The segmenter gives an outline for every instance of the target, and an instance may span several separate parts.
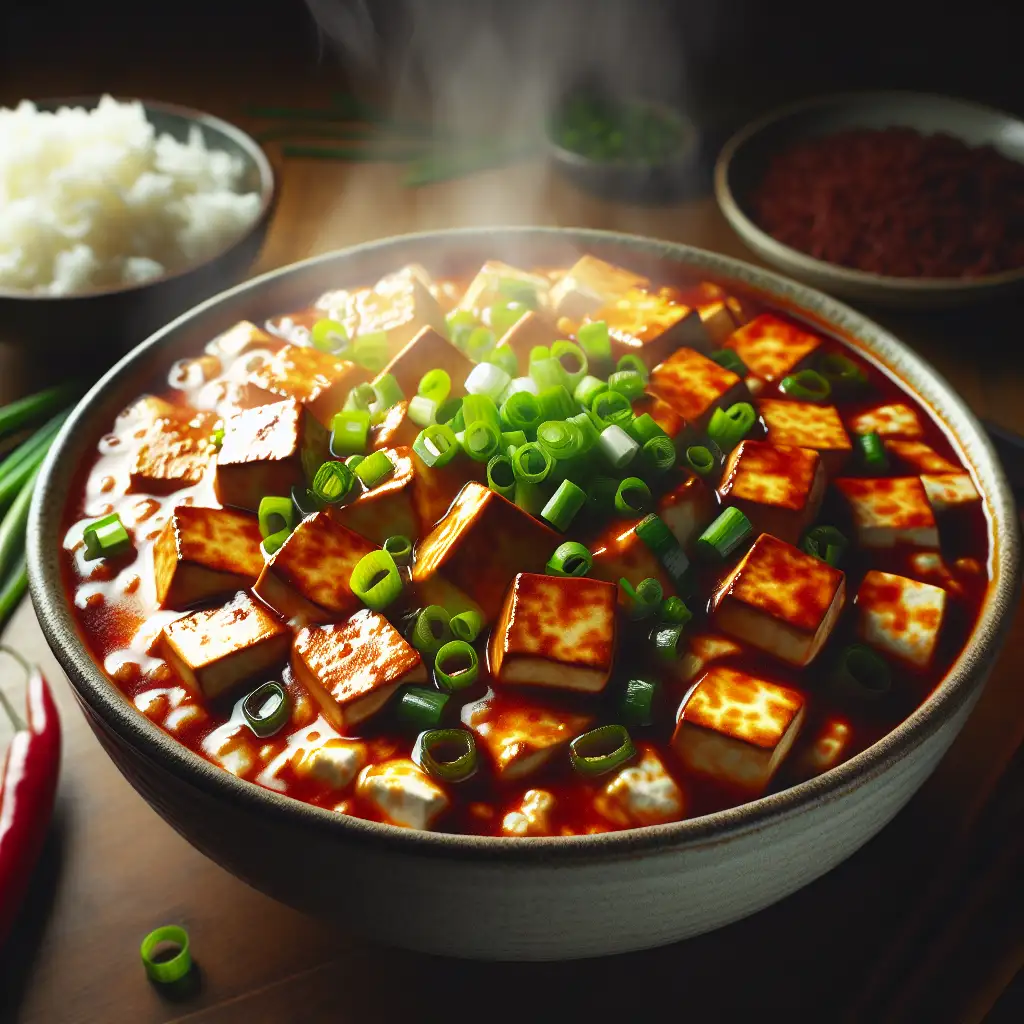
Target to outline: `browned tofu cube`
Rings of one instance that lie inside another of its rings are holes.
[[[736,669],[715,665],[702,677],[680,710],[672,743],[675,752],[686,768],[752,798],[763,793],[798,735],[805,716],[805,700],[798,691]]]
[[[691,551],[697,539],[718,513],[719,507],[713,491],[695,474],[688,472],[682,482],[659,499],[656,512],[685,551]]]
[[[210,508],[181,505],[175,508],[154,544],[153,557],[157,600],[163,608],[181,609],[205,600],[247,589],[255,582],[264,565],[259,527],[255,517],[232,509]]]
[[[477,483],[467,483],[459,493],[448,512],[431,533],[421,540],[417,548],[413,574],[414,583],[421,584],[438,575],[469,596],[482,610],[488,621],[493,621],[501,610],[507,589],[520,571],[541,573],[561,539],[557,533],[497,493]]]
[[[516,357],[520,373],[524,374],[528,371],[530,351],[537,346],[550,347],[559,337],[554,325],[545,314],[532,310],[525,313],[498,341],[498,347],[506,347],[512,351]]]
[[[712,596],[711,607],[714,627],[792,665],[805,666],[812,661],[828,638],[843,608],[845,599],[845,575],[840,571],[767,534],[762,534]]]
[[[337,522],[379,546],[390,536],[401,535],[414,539],[421,534],[420,525],[413,499],[415,473],[411,448],[383,449],[395,468],[395,472],[375,487],[363,491],[356,499],[330,509],[329,514]]]
[[[543,306],[547,303],[550,281],[542,275],[527,272],[500,261],[490,260],[484,264],[470,283],[458,305],[460,309],[473,312],[479,319],[485,309],[500,301],[508,301],[512,296],[509,291],[530,290],[535,294],[538,305]]]
[[[215,450],[211,436],[219,418],[215,414],[207,412],[184,413],[176,408],[173,414],[152,419],[143,428],[141,419],[136,430],[129,472],[131,491],[163,494],[199,483],[211,462]]]
[[[677,820],[683,817],[685,803],[682,791],[653,747],[643,743],[638,748],[636,761],[615,773],[598,794],[594,802],[595,808],[602,817],[622,828],[649,826]]]
[[[616,614],[617,590],[614,584],[584,577],[556,577],[522,572],[514,580],[489,643],[489,663],[492,676],[497,684],[527,685],[591,693],[602,691],[610,678],[616,647]]]
[[[379,711],[398,687],[405,683],[426,681],[427,673],[419,654],[382,615],[364,608],[344,622],[325,626],[311,625],[299,631],[293,642],[291,664],[296,677],[316,700],[329,722],[339,730],[350,729]]]
[[[371,289],[360,289],[349,294],[345,315],[339,318],[352,336],[382,331],[387,335],[389,355],[396,355],[425,327],[431,327],[442,334],[445,330],[444,315],[424,276],[414,264],[384,277]]]
[[[550,305],[556,317],[565,317],[575,321],[579,321],[635,288],[642,289],[648,286],[649,280],[641,275],[620,267],[615,266],[590,255],[584,255],[550,290]]]
[[[410,451],[414,475],[413,502],[419,525],[418,536],[424,535],[432,530],[446,514],[459,493],[468,481],[486,484],[486,467],[484,463],[461,458],[457,458],[441,468],[427,466],[415,451]]]
[[[851,721],[835,715],[826,718],[816,729],[809,741],[801,740],[802,749],[798,753],[794,751],[793,760],[797,762],[793,767],[793,775],[800,780],[818,776],[844,762],[854,753],[855,731]],[[787,773],[791,770],[787,766]]]
[[[923,474],[920,479],[928,500],[934,512],[938,514],[968,507],[980,502],[981,497],[970,475],[962,471],[947,473]]]
[[[588,545],[593,555],[592,577],[615,585],[620,578],[625,578],[635,585],[646,578],[655,578],[666,593],[674,593],[674,586],[670,577],[654,554],[635,532],[635,527],[642,519],[612,520]]]
[[[701,634],[693,635],[688,633],[685,638],[687,649],[683,657],[673,662],[668,666],[673,678],[688,684],[702,674],[712,662],[743,654],[743,648],[733,639],[720,634]]]
[[[638,417],[646,413],[651,416],[654,421],[669,437],[676,445],[677,449],[685,449],[690,434],[687,430],[687,424],[685,420],[671,405],[652,393],[646,391],[632,402],[633,414]]]
[[[288,345],[281,349],[248,376],[248,397],[252,404],[274,403],[282,399],[292,399],[300,403],[326,430],[330,430],[334,415],[342,410],[349,393],[354,386],[367,380],[369,375],[362,367],[320,351],[314,347]]]
[[[865,576],[857,593],[858,629],[865,642],[886,655],[920,669],[926,669],[932,661],[945,617],[947,597],[945,588],[886,572],[871,570]]]
[[[750,400],[745,384],[739,376],[691,348],[680,348],[652,371],[649,388],[677,411],[686,422],[699,431],[705,429],[716,408],[727,408],[736,402]]]
[[[939,532],[933,510],[921,478],[916,477],[859,479],[845,478],[835,480],[835,486],[849,504],[858,543],[865,548],[893,548],[898,542],[920,548],[939,548]]]
[[[210,699],[216,698],[255,676],[271,672],[284,663],[287,657],[291,634],[287,626],[246,593],[239,593],[227,604],[218,608],[196,611],[175,620],[165,627],[158,642],[160,653],[184,682]]]
[[[302,520],[284,543],[266,563],[253,589],[257,596],[285,619],[306,622],[326,622],[352,614],[362,605],[350,588],[351,573],[360,559],[377,547],[371,542],[331,520],[328,513],[321,511]]]
[[[831,476],[840,471],[852,452],[852,444],[836,407],[784,400],[766,399],[758,402],[758,410],[766,428],[768,441],[777,445],[790,445],[818,451],[827,473]]]
[[[905,441],[888,439],[883,442],[886,451],[914,473],[952,473],[961,472],[960,466],[940,455],[929,445],[923,442],[910,440]]]
[[[380,423],[372,427],[369,436],[368,447],[370,451],[400,447],[412,447],[422,428],[408,416],[409,401],[405,400],[390,408]]]
[[[464,383],[474,364],[453,344],[431,327],[425,327],[389,362],[379,376],[393,375],[408,400],[415,396],[421,379],[429,370],[438,369],[448,373],[452,383],[451,395],[457,397],[465,395]]]
[[[544,704],[507,692],[496,695],[491,691],[484,699],[463,706],[462,723],[475,734],[480,746],[489,755],[499,780],[512,781],[523,778],[537,771],[554,756],[565,749],[570,741],[591,727],[594,721],[593,715]]]
[[[308,450],[319,463],[326,455],[328,433],[296,401],[290,400],[244,410],[225,421],[225,436],[217,457],[215,488],[220,503],[256,511],[264,496],[288,496],[292,486],[304,484],[303,453]]]
[[[850,421],[850,429],[856,433],[876,433],[883,438],[918,439],[924,437],[924,428],[917,412],[910,404],[896,402],[884,404],[853,416]]]
[[[242,320],[227,331],[213,339],[206,348],[208,352],[226,361],[232,360],[243,354],[258,350],[266,350],[275,351],[283,347],[283,340],[273,336],[249,321]]]
[[[819,510],[826,486],[825,474],[818,451],[786,445],[775,445],[762,441],[745,440],[736,447],[727,461],[719,489],[723,506],[735,506],[745,514],[757,533],[769,533],[790,544],[797,544],[802,534],[813,522]]]
[[[758,316],[735,331],[725,343],[725,347],[734,350],[747,367],[750,372],[768,381],[781,380],[800,366],[821,345],[821,339],[807,330],[767,312]]]

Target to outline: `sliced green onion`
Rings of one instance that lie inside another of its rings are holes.
[[[565,461],[577,458],[583,452],[583,439],[582,434],[578,426],[565,420],[552,420],[542,423],[537,430],[537,441],[552,458],[557,461]]]
[[[341,462],[330,461],[322,464],[314,476],[311,487],[313,493],[318,500],[326,505],[340,504],[351,490],[355,480],[355,475],[352,470]]]
[[[451,617],[450,624],[452,633],[455,639],[472,644],[480,634],[485,624],[482,615],[474,610],[466,610]]]
[[[568,386],[570,379],[564,369],[560,360],[550,356],[548,358],[532,361],[529,370],[530,375],[542,392],[548,388],[556,386]]]
[[[591,409],[595,416],[608,425],[618,425],[624,427],[634,418],[630,399],[620,392],[608,390],[597,394],[592,403]]]
[[[453,310],[447,314],[446,319],[449,339],[460,349],[465,349],[468,338],[477,325],[477,320],[474,314],[467,310]]]
[[[531,393],[524,391],[519,391],[508,396],[501,405],[500,414],[501,423],[511,429],[522,430],[528,434],[533,433],[542,421],[540,406],[536,397]]]
[[[519,367],[515,352],[507,345],[498,345],[492,352],[487,355],[485,361],[498,367],[506,373],[510,384],[512,378],[516,377]]]
[[[642,378],[645,383],[649,378],[649,372],[648,368],[642,359],[636,353],[626,353],[619,358],[616,365],[616,372],[633,372],[638,374]]]
[[[600,442],[600,432],[589,413],[584,412],[567,417],[566,422],[573,425],[579,430],[583,452],[589,451]]]
[[[438,405],[435,415],[435,422],[439,424],[446,424],[451,426],[452,430],[461,429],[464,424],[462,414],[462,407],[463,401],[462,397],[449,397]]]
[[[827,400],[831,393],[831,386],[828,380],[815,370],[805,369],[785,377],[779,385],[779,389],[788,396],[800,400],[814,402],[821,402]]]
[[[320,510],[320,505],[316,496],[312,491],[304,487],[296,485],[292,487],[291,494],[292,502],[295,507],[299,517],[304,518],[314,514]]]
[[[466,428],[477,422],[484,422],[493,428],[495,433],[500,434],[501,428],[500,415],[495,401],[487,395],[481,394],[469,394],[463,399],[462,412]]]
[[[697,540],[697,550],[709,561],[724,561],[745,541],[749,538],[753,531],[752,525],[747,518],[737,507],[727,507],[706,529]]]
[[[88,525],[83,532],[86,559],[90,560],[102,557],[115,557],[133,549],[132,540],[117,513],[113,513]]]
[[[499,454],[494,456],[488,461],[486,469],[486,476],[488,487],[492,490],[512,501],[515,490],[515,476],[511,459],[508,455]]]
[[[424,607],[417,616],[410,640],[411,645],[426,656],[433,658],[452,638],[449,614],[445,608],[437,604]]]
[[[369,608],[380,612],[401,595],[403,587],[400,574],[393,558],[387,550],[379,549],[364,555],[351,572],[349,583],[352,593]]]
[[[801,550],[808,554],[825,562],[832,567],[838,567],[849,545],[849,541],[840,530],[833,526],[824,524],[820,524],[809,529],[804,535],[800,544]]]
[[[640,621],[654,616],[659,609],[663,598],[663,589],[660,583],[651,577],[643,580],[634,588],[627,578],[620,578],[619,585],[626,598],[625,602],[627,615],[632,621]]]
[[[693,472],[700,476],[706,476],[713,472],[715,465],[715,460],[713,454],[707,447],[700,445],[687,447],[685,455],[686,463]]]
[[[536,286],[532,283],[519,278],[509,277],[500,277],[497,283],[498,292],[507,299],[521,304],[530,309],[537,309],[539,302]]]
[[[288,694],[278,682],[268,681],[259,686],[246,697],[242,703],[242,714],[251,731],[259,738],[267,738],[279,732],[290,720],[291,704]]]
[[[855,435],[856,444],[859,456],[864,466],[874,471],[885,471],[888,467],[888,457],[881,438],[877,431]]]
[[[597,476],[589,482],[587,489],[588,501],[594,511],[599,515],[605,516],[613,514],[615,510],[615,497],[618,490],[619,482],[615,477]]]
[[[366,456],[362,454],[354,454],[344,459],[344,464],[354,472],[356,468],[364,461]]]
[[[593,564],[593,557],[591,552],[581,543],[574,541],[567,541],[557,547],[547,563],[546,567],[548,574],[563,577],[584,577],[591,571]]]
[[[370,426],[370,413],[365,411],[350,410],[338,413],[333,417],[330,442],[330,452],[339,459],[352,454],[362,454],[365,450],[368,441]]]
[[[559,361],[567,379],[566,387],[571,393],[588,373],[588,359],[582,348],[573,342],[566,340],[557,340],[551,347],[551,357]]]
[[[586,493],[577,485],[568,479],[564,479],[560,484],[552,496],[540,512],[541,516],[557,530],[566,531],[574,518],[586,502]]]
[[[479,663],[477,653],[470,643],[460,639],[447,641],[437,652],[434,668],[435,679],[440,689],[450,692],[466,689],[475,683],[479,670]]]
[[[627,433],[642,446],[652,439],[659,438],[669,439],[667,434],[657,423],[649,413],[642,413],[623,426]]]
[[[638,452],[640,447],[636,441],[631,437],[617,424],[611,424],[601,432],[598,446],[609,465],[615,470],[619,470],[630,464]]]
[[[731,349],[720,349],[709,353],[709,358],[724,368],[734,373],[742,378],[748,376],[749,371],[746,365],[737,353]]]
[[[466,427],[462,448],[471,459],[480,462],[487,462],[499,453],[501,436],[500,431],[487,421],[479,420]]]
[[[415,686],[406,686],[401,692],[395,708],[396,718],[401,726],[415,732],[436,728],[441,723],[446,705],[451,695],[436,690]]]
[[[573,768],[581,774],[590,777],[602,775],[620,768],[635,756],[635,749],[628,732],[623,725],[610,724],[596,728],[577,737],[570,744],[570,757]]]
[[[448,425],[434,424],[423,429],[417,437],[413,444],[413,449],[425,464],[429,467],[441,468],[449,463],[460,450],[454,432]]]
[[[535,362],[544,360],[551,357],[551,352],[549,346],[538,345],[532,347],[529,353],[528,360],[528,369]]]
[[[486,327],[477,327],[470,332],[465,344],[465,350],[468,357],[475,362],[480,362],[495,348],[496,340],[494,332]]]
[[[513,469],[516,479],[530,483],[539,484],[547,478],[553,466],[553,459],[538,442],[532,442],[521,446],[512,456]]]
[[[383,374],[373,382],[372,386],[375,396],[377,408],[381,410],[387,410],[405,400],[404,393],[396,378],[391,374]]]
[[[676,623],[660,623],[653,628],[649,637],[651,643],[658,658],[670,662],[676,660],[681,654],[679,645],[684,629],[684,624]]]
[[[355,474],[367,489],[372,489],[392,475],[396,467],[385,451],[374,451],[360,462],[355,469]]]
[[[261,545],[266,557],[272,556],[281,548],[291,535],[292,530],[286,529],[282,529],[263,538]]]
[[[426,427],[436,422],[437,403],[431,399],[417,394],[409,401],[406,412],[410,420],[420,427]]]
[[[718,407],[712,415],[708,428],[708,434],[711,440],[725,452],[731,452],[740,441],[746,437],[755,424],[757,416],[751,403],[741,402],[730,406],[726,411]]]
[[[282,530],[292,531],[295,526],[294,507],[290,497],[265,496],[261,499],[258,509],[258,515],[259,529],[262,537],[266,538]]]
[[[868,382],[867,374],[863,367],[841,353],[825,353],[818,362],[818,369],[821,374],[829,383],[834,390],[843,389],[849,391],[853,391],[863,387]]]
[[[430,400],[439,405],[450,396],[452,384],[450,376],[444,369],[435,368],[428,371],[420,380],[416,394]]]
[[[628,726],[647,727],[653,723],[655,704],[659,691],[659,684],[653,680],[641,678],[635,678],[628,680],[620,702],[620,713],[623,720]]]
[[[883,696],[889,691],[891,684],[891,674],[888,664],[870,647],[855,643],[845,648],[841,654],[833,680],[839,689],[852,695],[870,699],[876,699]]]
[[[401,566],[410,564],[412,557],[412,542],[408,536],[395,534],[386,538],[382,548],[389,553],[397,565]]]
[[[167,985],[181,981],[190,974],[192,967],[189,938],[187,931],[182,927],[171,925],[158,928],[150,932],[142,941],[140,948],[140,954],[147,976],[156,983]],[[154,954],[160,946],[177,948],[175,954],[167,958],[154,959]]]
[[[504,452],[510,456],[517,449],[529,442],[525,431],[521,430],[502,430],[500,437],[501,447]]]
[[[456,783],[471,777],[477,771],[478,757],[473,734],[464,728],[430,730],[421,733],[417,739],[412,752],[412,759],[427,774],[442,781]]]
[[[666,436],[652,437],[642,445],[642,461],[645,467],[652,473],[658,475],[666,472],[674,466],[677,460],[677,451],[671,440]]]
[[[684,625],[692,619],[692,613],[682,599],[673,595],[664,600],[659,611],[659,618],[666,623],[678,625]]]
[[[606,321],[593,321],[580,326],[577,332],[577,341],[592,363],[608,362],[611,358],[611,348],[608,327]]]
[[[632,370],[613,372],[608,379],[608,386],[610,390],[624,395],[631,402],[644,393],[645,381],[641,375]]]
[[[226,433],[225,428],[219,427],[214,429],[210,436],[210,444],[219,451],[223,444]]]
[[[650,551],[657,557],[661,565],[668,574],[677,590],[685,596],[693,590],[695,580],[691,565],[675,536],[664,522],[656,514],[650,513],[635,528],[636,534]]]
[[[388,339],[386,331],[375,331],[361,335],[357,335],[352,345],[350,353],[353,360],[359,365],[373,372],[380,372],[388,362]]]
[[[474,367],[467,377],[465,383],[465,390],[471,395],[484,395],[490,398],[495,403],[499,400],[511,380],[510,374],[506,373],[501,367],[489,362],[481,362]]]
[[[537,397],[538,404],[542,415],[542,420],[552,420],[565,419],[577,412],[577,407],[572,397],[566,388],[562,384],[543,389]]]
[[[330,318],[316,321],[311,328],[310,337],[313,346],[319,350],[328,353],[339,353],[349,346],[348,334],[343,324]]]
[[[506,400],[513,394],[523,392],[529,393],[535,395],[539,394],[539,389],[535,381],[530,376],[519,376],[512,379],[502,399]]]
[[[614,505],[616,512],[623,516],[632,517],[642,514],[652,501],[652,492],[646,483],[638,477],[626,477],[618,484],[614,500]]]
[[[509,300],[504,302],[496,303],[489,308],[488,313],[489,322],[499,336],[503,335],[513,326],[529,311],[529,307],[514,300]]]
[[[357,385],[349,391],[342,411],[369,411],[376,399],[376,394],[372,385],[364,382]]]
[[[586,375],[577,383],[573,393],[573,397],[577,403],[586,409],[590,409],[597,395],[609,389],[607,383],[594,376]]]

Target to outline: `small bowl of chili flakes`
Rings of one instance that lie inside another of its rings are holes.
[[[739,236],[757,255],[791,276],[837,296],[888,307],[939,308],[991,298],[1024,287],[1024,123],[1010,115],[963,100],[909,92],[864,92],[822,97],[795,104],[768,115],[740,130],[724,147],[715,167],[715,191],[721,210]]]

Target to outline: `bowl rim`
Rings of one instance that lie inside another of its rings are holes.
[[[681,848],[712,848],[836,801],[882,775],[928,740],[976,698],[1010,625],[1021,578],[1021,542],[1015,502],[988,437],[955,390],[931,366],[871,320],[821,292],[740,260],[686,245],[608,231],[546,227],[498,227],[439,230],[395,236],[324,254],[269,272],[222,292],[175,319],[127,354],[96,382],[69,417],[44,461],[30,510],[27,549],[31,598],[46,640],[68,677],[82,706],[142,758],[203,793],[264,817],[268,826],[302,827],[386,853],[515,866],[571,867],[675,853]],[[173,362],[175,333],[214,314],[222,302],[258,293],[268,283],[334,263],[343,268],[397,249],[407,260],[409,247],[460,244],[479,252],[530,241],[631,251],[734,282],[776,304],[789,305],[862,347],[860,354],[914,389],[922,405],[939,418],[982,491],[992,539],[987,593],[970,639],[935,691],[906,719],[875,744],[822,775],[745,804],[689,820],[621,831],[571,837],[499,838],[411,830],[349,816],[304,803],[239,778],[188,749],[139,712],[106,677],[79,636],[60,568],[64,489],[74,471],[73,439],[94,436],[93,417],[102,410],[107,389],[133,378],[136,366],[165,346]]]
[[[866,101],[882,104],[893,100],[927,102],[1003,119],[1016,124],[1024,133],[1024,120],[1002,110],[961,98],[937,93],[908,90],[864,90],[841,92],[807,98],[775,108],[743,126],[728,139],[716,159],[713,174],[715,196],[722,213],[744,242],[750,236],[764,256],[782,266],[789,264],[795,272],[855,288],[869,288],[881,293],[926,295],[939,292],[972,293],[1024,283],[1024,267],[973,278],[951,277],[903,278],[850,268],[816,258],[777,240],[766,232],[749,216],[732,189],[729,173],[740,150],[759,134],[795,115],[808,111]]]
[[[90,108],[96,106],[103,98],[110,96],[119,103],[141,103],[146,114],[152,111],[177,117],[213,130],[230,139],[243,150],[256,167],[259,175],[260,207],[255,217],[240,235],[208,257],[147,281],[111,286],[63,295],[52,295],[0,286],[0,301],[68,302],[93,300],[116,295],[127,295],[174,281],[201,270],[250,238],[273,212],[278,196],[278,181],[266,152],[253,136],[231,122],[197,109],[174,103],[104,93],[34,99],[28,100],[39,109],[47,111],[61,107],[73,106]]]

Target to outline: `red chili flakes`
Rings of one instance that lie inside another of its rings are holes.
[[[926,136],[909,128],[853,130],[798,143],[776,154],[751,197],[754,220],[775,239],[821,260],[855,269],[898,277],[976,277],[1024,267],[1024,165],[999,154],[991,145],[974,148],[944,133]]]

